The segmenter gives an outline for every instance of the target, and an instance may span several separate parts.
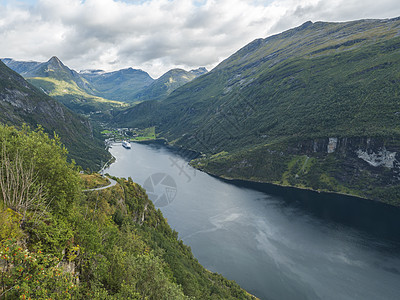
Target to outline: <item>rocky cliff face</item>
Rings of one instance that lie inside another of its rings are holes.
[[[400,141],[377,137],[363,137],[343,138],[331,137],[328,138],[309,140],[296,143],[288,147],[288,153],[296,155],[306,155],[312,157],[324,158],[329,155],[333,156],[342,163],[342,167],[349,169],[354,169],[352,173],[369,172],[374,178],[381,178],[381,184],[398,184],[400,179]]]
[[[39,91],[28,83],[20,76],[9,69],[5,65],[0,65],[0,80],[1,84],[0,95],[0,105],[2,108],[2,121],[11,125],[20,125],[25,122],[34,127],[39,123],[47,130],[55,130],[64,123],[65,129],[68,129],[70,124],[77,121],[84,126],[87,125],[87,120],[76,117],[62,105]]]
[[[324,138],[290,141],[283,144],[267,144],[259,147],[230,154],[227,152],[199,159],[193,162],[194,166],[219,176],[231,178],[274,183],[283,185],[349,194],[355,195],[400,206],[400,140],[394,138],[374,137],[328,137]]]

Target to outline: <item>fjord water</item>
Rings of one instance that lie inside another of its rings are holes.
[[[117,144],[109,150],[117,160],[105,172],[118,177],[131,177],[134,181],[151,188],[152,197],[167,195],[168,202],[160,202],[160,208],[172,228],[179,232],[179,236],[192,250],[195,256],[204,267],[234,280],[247,290],[262,299],[400,299],[400,210],[370,201],[344,196],[276,187],[269,185],[225,181],[191,168],[177,150],[172,150],[162,145],[132,143],[132,149],[128,150]],[[157,178],[169,180],[158,183]]]

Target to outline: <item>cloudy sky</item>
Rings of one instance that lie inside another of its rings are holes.
[[[343,21],[367,18],[390,18],[400,16],[399,0],[122,0],[0,0],[0,57],[9,57],[19,60],[47,61],[53,55],[58,57],[68,66],[76,70],[87,69],[103,69],[109,71],[129,67],[144,69],[155,79],[171,68],[178,67],[189,69],[205,66],[210,69],[248,43],[257,38],[268,36],[302,24],[306,21]]]

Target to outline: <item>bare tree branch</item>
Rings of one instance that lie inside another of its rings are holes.
[[[30,162],[28,166],[24,166],[24,162],[18,151],[17,151],[12,159],[6,149],[6,145],[3,141],[0,156],[1,163],[0,168],[0,187],[2,199],[4,205],[23,215],[23,221],[25,218],[28,210],[40,210],[47,209],[45,202],[46,194],[43,188],[43,184],[39,183],[38,177],[35,171],[33,160]]]

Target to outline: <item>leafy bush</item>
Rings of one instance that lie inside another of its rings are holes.
[[[62,145],[58,136],[51,140],[41,127],[34,131],[25,125],[20,132],[12,127],[6,127],[0,124],[0,142],[4,151],[3,158],[7,158],[9,161],[22,165],[18,168],[26,173],[31,172],[31,181],[34,181],[36,186],[41,186],[42,193],[46,195],[46,205],[50,206],[54,212],[61,214],[67,214],[73,200],[77,198],[81,190],[81,182],[78,174],[74,169],[74,164],[67,163],[67,150]],[[5,201],[4,196],[1,200]]]
[[[15,239],[8,239],[0,242],[0,259],[2,271],[2,275],[0,278],[0,287],[1,291],[0,298],[9,299],[71,299],[77,290],[76,282],[77,278],[75,275],[63,271],[58,265],[60,261],[57,257],[43,253],[40,249],[36,252],[32,252],[22,248]]]

